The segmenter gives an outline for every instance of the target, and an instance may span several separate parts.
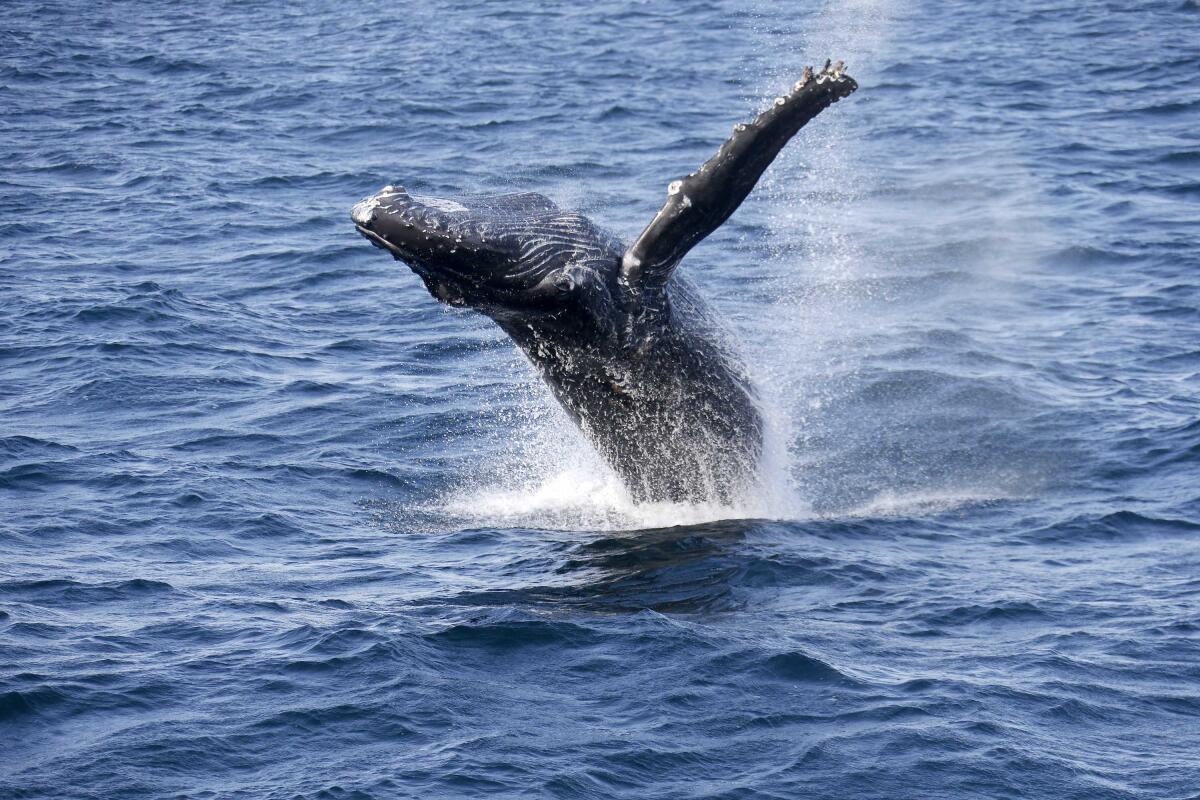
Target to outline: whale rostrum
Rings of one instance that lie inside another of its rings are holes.
[[[638,501],[735,503],[756,482],[764,425],[746,371],[699,292],[675,269],[686,254],[734,213],[787,142],[817,114],[858,88],[842,65],[827,63],[818,73],[807,67],[788,95],[779,97],[751,122],[736,125],[730,138],[698,170],[668,185],[666,203],[629,247],[579,214],[565,211],[541,194],[472,195],[449,199],[411,194],[401,186],[389,186],[354,206],[350,215],[360,233],[411,267],[438,301],[475,309],[493,319],[517,344],[540,373],[554,395]]]

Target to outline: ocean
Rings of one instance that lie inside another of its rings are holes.
[[[1196,0],[786,3],[766,0],[541,2],[12,3],[0,30],[0,798],[779,798],[1200,799],[1200,14]],[[753,375],[770,422],[761,484],[738,505],[634,504],[508,339],[485,317],[436,304],[415,276],[355,233],[349,207],[390,182],[431,195],[537,190],[630,241],[660,208],[667,183],[697,168],[731,132],[826,57],[844,59],[861,89],[816,119],[792,141],[739,212],[680,266],[718,310]]]

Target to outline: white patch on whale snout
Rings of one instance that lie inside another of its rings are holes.
[[[468,211],[467,207],[455,201],[449,199],[426,196],[415,195],[411,195],[413,200],[429,208],[448,213],[464,212]]]
[[[369,224],[372,220],[374,215],[374,211],[380,204],[377,195],[363,199],[352,208],[351,214],[352,218],[357,224],[365,226]]]
[[[351,208],[351,216],[357,224],[365,226],[373,220],[373,211],[382,205],[384,200],[406,193],[402,188],[397,190],[395,186],[389,184],[373,195],[364,199]]]

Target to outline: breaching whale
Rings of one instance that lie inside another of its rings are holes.
[[[817,75],[809,67],[792,89],[749,123],[735,126],[732,136],[696,172],[669,184],[666,203],[633,244],[628,247],[580,214],[564,211],[539,193],[443,198],[415,195],[391,185],[355,205],[351,215],[359,232],[413,269],[436,300],[475,309],[493,319],[523,350],[563,406],[638,501],[736,502],[755,481],[762,446],[763,424],[745,367],[725,342],[705,301],[676,268],[686,253],[730,218],[789,139],[817,114],[858,87],[840,65],[827,64]]]

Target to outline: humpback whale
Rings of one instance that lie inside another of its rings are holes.
[[[402,186],[388,186],[354,206],[351,215],[358,232],[412,269],[436,299],[449,305],[472,308],[491,318],[524,352],[572,419],[620,477],[635,500],[734,503],[754,484],[763,443],[763,423],[747,372],[695,287],[675,269],[686,254],[733,214],[789,139],[817,114],[858,88],[840,64],[827,63],[817,74],[807,67],[799,81],[750,123],[736,125],[730,138],[698,170],[668,185],[666,203],[631,246],[538,193],[440,198],[408,193]]]

